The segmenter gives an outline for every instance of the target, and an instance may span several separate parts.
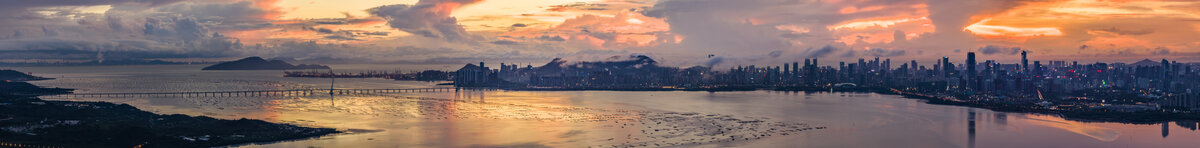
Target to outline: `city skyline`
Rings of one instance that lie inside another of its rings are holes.
[[[981,63],[974,52],[968,52],[961,64],[944,57],[938,63],[924,66],[915,61],[905,62],[893,69],[891,58],[860,59],[856,62],[840,62],[835,66],[821,66],[818,59],[806,59],[803,68],[795,62],[778,65],[740,65],[726,70],[700,66],[688,67],[659,66],[656,60],[644,55],[632,55],[621,60],[572,62],[557,59],[538,67],[501,64],[497,70],[487,66],[485,62],[467,64],[450,75],[456,87],[477,88],[497,88],[511,90],[554,90],[675,91],[747,91],[756,90],[795,91],[866,92],[901,95],[912,98],[926,99],[933,104],[959,105],[1005,111],[1032,112],[1048,112],[1107,121],[1118,119],[1122,122],[1149,122],[1172,118],[1180,118],[1188,115],[1162,115],[1183,112],[1200,111],[1200,97],[1192,90],[1200,90],[1200,73],[1192,68],[1200,65],[1164,60],[1158,62],[1145,60],[1134,63],[1084,63],[1061,61],[1049,61],[1044,65],[1034,58],[1031,66],[1024,52],[1020,63],[1004,64],[984,59]],[[1123,116],[1109,112],[1119,112],[1138,115]]]
[[[1064,147],[1112,148],[1125,147],[1185,148],[1200,145],[1200,0],[0,0],[0,147],[269,147],[607,147],[803,147],[889,148],[896,147],[945,148]]]
[[[945,56],[958,59],[968,51],[1003,62],[1019,59],[1019,51],[1031,52],[1030,58],[1088,62],[1132,62],[1143,59],[1172,59],[1183,62],[1200,62],[1200,42],[1188,39],[1200,33],[1199,15],[1194,9],[1200,2],[1184,1],[1109,1],[1087,0],[1021,1],[993,0],[946,1],[939,0],[861,1],[826,0],[798,1],[756,0],[738,3],[715,0],[578,0],[544,1],[512,0],[422,0],[337,2],[292,0],[242,0],[220,1],[172,0],[139,1],[103,0],[83,2],[68,1],[4,2],[5,12],[0,21],[0,52],[6,53],[0,62],[51,61],[83,62],[94,60],[161,59],[172,61],[220,61],[252,56],[292,59],[320,63],[455,64],[475,61],[538,62],[546,59],[601,60],[613,55],[642,54],[664,59],[665,65],[748,65],[796,61],[806,58],[820,58],[832,61],[849,61],[861,57],[884,57],[902,61],[930,59]]]

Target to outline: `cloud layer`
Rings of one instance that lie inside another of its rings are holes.
[[[615,55],[642,54],[656,56],[662,64],[683,66],[700,65],[724,67],[740,65],[788,63],[808,58],[836,61],[878,57],[903,61],[912,60],[930,61],[943,56],[961,59],[966,51],[978,52],[987,59],[1014,62],[1020,51],[1030,51],[1034,59],[1085,60],[1135,60],[1143,58],[1200,59],[1200,41],[1193,39],[1200,29],[1200,1],[1004,0],[608,0],[591,2],[446,0],[420,0],[413,3],[385,4],[351,1],[336,5],[270,0],[101,0],[91,1],[47,0],[0,2],[0,42],[0,60],[47,59],[90,60],[102,53],[108,59],[131,58],[233,58],[247,56],[275,57],[327,62],[400,63],[449,63],[487,60],[535,62],[560,57],[580,59],[602,59]],[[307,10],[327,7],[345,17],[289,18],[299,7]]]

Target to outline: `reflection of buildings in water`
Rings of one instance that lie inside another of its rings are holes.
[[[464,89],[456,89],[455,93],[454,94],[454,99],[457,100],[471,101],[473,100],[481,102],[485,102],[485,99],[487,90]]]
[[[1170,122],[1165,122],[1161,123],[1162,125],[1162,137],[1165,138],[1169,135],[1169,128],[1168,123]]]
[[[1200,122],[1196,121],[1175,121],[1175,124],[1178,126],[1194,131],[1198,129],[1199,126],[1200,128]]]
[[[976,113],[973,109],[969,109],[968,120],[968,144],[969,148],[974,148],[975,146],[975,138],[976,134],[975,123]]]
[[[998,126],[1001,131],[1005,130],[1007,125],[1007,114],[1005,113],[996,113],[994,117],[994,121],[993,121],[996,126]]]

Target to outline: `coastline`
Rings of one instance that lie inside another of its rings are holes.
[[[225,120],[202,116],[193,116],[178,114],[159,114],[148,112],[126,104],[118,104],[106,102],[54,101],[41,100],[38,96],[70,93],[70,89],[54,88],[44,88],[22,82],[1,82],[5,86],[14,88],[0,92],[0,144],[54,147],[208,147],[267,143],[314,138],[343,132],[330,128],[317,128],[275,123],[251,119]]]
[[[1155,124],[1172,121],[1195,121],[1200,120],[1200,114],[1192,113],[1166,112],[1154,110],[1146,111],[1125,112],[1102,109],[1095,109],[1084,111],[1062,110],[1053,110],[1046,108],[1035,108],[1036,104],[1026,103],[1008,103],[965,101],[937,98],[927,94],[904,92],[890,88],[876,87],[774,87],[767,88],[755,87],[732,87],[710,88],[531,88],[527,87],[519,88],[473,87],[480,88],[522,91],[697,91],[720,92],[753,91],[761,90],[774,91],[833,92],[864,93],[874,93],[886,95],[895,95],[910,99],[915,99],[927,104],[969,107],[984,109],[1001,112],[1042,114],[1058,116],[1068,120],[1086,122],[1112,122],[1134,124]]]

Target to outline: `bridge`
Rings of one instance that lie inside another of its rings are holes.
[[[491,89],[468,88],[445,87],[439,88],[415,88],[393,89],[299,89],[277,90],[262,90],[240,91],[208,91],[186,92],[145,92],[123,93],[73,93],[69,94],[55,95],[61,97],[239,97],[243,96],[247,97],[264,96],[302,96],[326,94],[367,94],[390,93],[409,93],[432,92],[453,92],[463,90],[489,90]]]

